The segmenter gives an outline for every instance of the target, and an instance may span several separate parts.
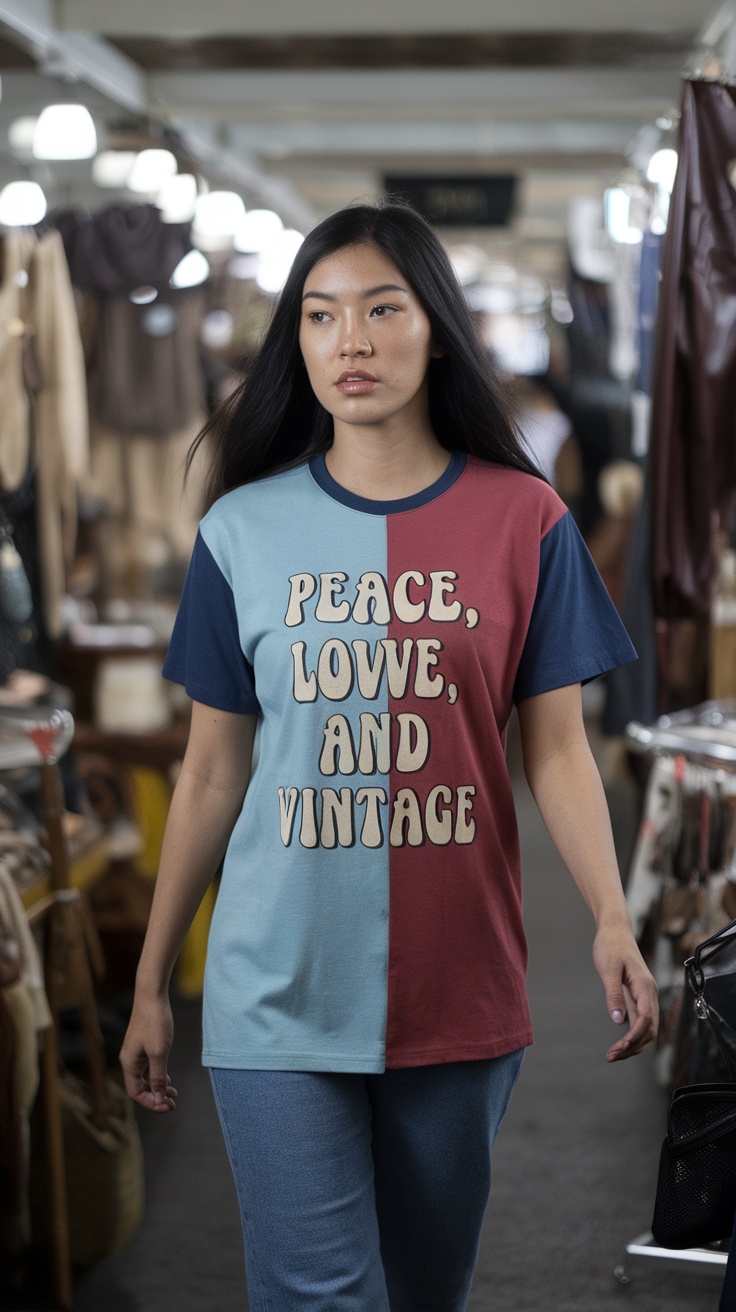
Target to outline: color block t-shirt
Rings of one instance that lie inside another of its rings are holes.
[[[553,490],[538,478],[455,452],[440,480],[414,496],[384,503],[353,495],[332,480],[322,455],[295,469],[235,489],[218,500],[201,523],[163,673],[201,703],[258,717],[251,779],[227,849],[209,941],[204,994],[204,1063],[221,1067],[364,1072],[501,1055],[531,1043],[518,836],[504,738],[514,702],[598,675],[636,656],[570,514]]]

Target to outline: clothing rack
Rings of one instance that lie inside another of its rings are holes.
[[[686,761],[716,770],[736,774],[736,702],[720,702],[710,701],[691,709],[660,717],[651,727],[633,721],[626,726],[625,737],[628,748],[635,753],[653,757],[684,757]],[[725,1268],[729,1254],[713,1247],[678,1250],[663,1248],[655,1242],[649,1230],[626,1243],[626,1253],[632,1256],[705,1264],[720,1269]],[[628,1284],[630,1279],[624,1266],[619,1264],[613,1273],[620,1283]],[[736,5],[723,6],[733,11],[734,32],[736,32]]]
[[[94,978],[104,970],[101,949],[86,904],[78,891],[69,887],[69,863],[62,823],[64,808],[63,786],[58,763],[68,748],[74,732],[74,718],[63,708],[26,710],[0,708],[0,770],[35,767],[40,775],[43,816],[51,865],[51,891],[27,911],[30,926],[43,925],[45,932],[45,985],[52,1017],[51,1028],[45,1032],[40,1058],[41,1082],[39,1093],[49,1207],[49,1252],[54,1296],[63,1309],[72,1307],[72,1281],[59,1078],[58,1015],[63,1006],[79,1005],[87,1048],[95,1113],[102,1119],[106,1112],[103,1045],[94,1000]]]

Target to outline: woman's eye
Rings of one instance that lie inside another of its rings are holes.
[[[327,311],[312,311],[308,316],[311,321],[318,324],[323,323],[328,316]]]
[[[395,309],[394,306],[381,304],[373,307],[371,313],[379,317],[384,317]]]

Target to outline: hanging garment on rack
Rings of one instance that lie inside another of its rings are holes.
[[[29,461],[29,401],[24,379],[23,360],[25,326],[22,311],[26,309],[28,268],[36,246],[36,239],[30,231],[20,228],[10,228],[4,234],[2,248],[2,280],[0,284],[0,393],[2,397],[0,408],[0,485],[5,492],[15,490],[25,477]]]
[[[10,316],[0,323],[0,384],[4,401],[0,411],[0,480],[6,490],[16,488],[28,474],[30,453],[35,481],[36,521],[44,619],[49,633],[54,637],[60,630],[60,602],[65,589],[65,571],[73,561],[77,523],[77,488],[88,462],[88,429],[85,367],[75,303],[61,239],[57,232],[49,232],[39,240],[30,231],[10,231],[2,238],[6,270],[13,286],[0,288],[0,310]],[[21,347],[8,349],[5,337],[16,340]]]
[[[202,414],[184,431],[157,439],[110,430],[93,424],[91,452],[91,475],[84,488],[91,496],[102,499],[108,505],[109,517],[100,525],[100,542],[106,591],[114,593],[124,578],[139,577],[148,569],[161,566],[173,560],[186,563],[190,557],[203,507],[205,457],[201,449],[185,485],[184,472],[187,453],[204,420]]]
[[[89,362],[89,393],[91,414],[100,425],[119,432],[160,436],[178,433],[199,419],[203,412],[205,386],[200,347],[200,333],[205,304],[201,289],[168,291],[149,304],[135,304],[126,296],[106,296],[97,298],[94,331]]]
[[[89,466],[89,439],[85,364],[76,309],[61,237],[52,231],[37,242],[31,267],[29,286],[31,319],[34,329],[42,385],[36,396],[35,452],[37,477],[37,519],[45,619],[50,636],[57,636],[61,629],[60,604],[65,590],[66,572],[73,562],[76,544],[78,487]]]
[[[43,982],[40,958],[14,880],[0,861],[0,933],[15,944],[17,953],[16,977],[0,989],[0,1121],[12,1121],[11,1126],[3,1125],[0,1137],[0,1172],[4,1177],[0,1194],[5,1204],[0,1231],[6,1250],[17,1255],[29,1241],[28,1175],[30,1155],[28,1120],[39,1086],[39,1036],[52,1022]],[[10,1138],[4,1138],[10,1128]]]
[[[36,1031],[42,1031],[50,1025],[51,1019],[44,987],[42,967],[36,944],[28,924],[24,908],[12,878],[1,862],[0,865],[0,923],[7,926],[20,945],[20,981],[27,990],[32,1004]]]
[[[665,620],[709,616],[717,570],[715,527],[736,487],[736,416],[733,401],[736,384],[736,193],[729,178],[736,154],[736,87],[684,80],[677,171],[665,241],[654,372],[652,422],[652,559],[655,613]],[[667,679],[664,655],[660,668]]]
[[[125,204],[115,203],[91,216],[75,209],[58,210],[49,215],[43,226],[57,228],[63,240],[73,285],[79,289],[109,295],[125,294],[145,285],[166,289],[175,267],[192,248],[189,223],[164,223],[158,208],[152,204]]]

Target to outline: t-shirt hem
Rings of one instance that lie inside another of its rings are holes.
[[[367,1074],[382,1073],[385,1068],[384,1053],[371,1057],[331,1053],[327,1054],[294,1052],[265,1053],[251,1052],[220,1052],[204,1048],[202,1055],[202,1066],[228,1069],[304,1071]]]
[[[503,1056],[533,1045],[533,1033],[531,1028],[492,1042],[444,1045],[438,1047],[406,1048],[386,1053],[386,1069],[391,1069],[438,1064],[461,1061],[490,1059]]]

